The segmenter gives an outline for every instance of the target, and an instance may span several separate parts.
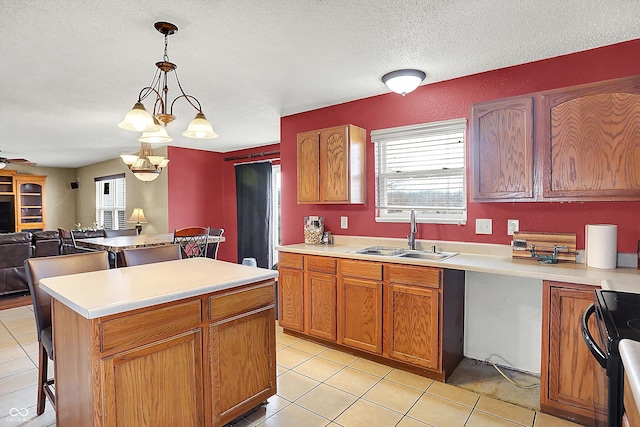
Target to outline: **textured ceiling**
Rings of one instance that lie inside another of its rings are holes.
[[[639,38],[640,0],[172,0],[85,0],[0,0],[0,156],[24,157],[43,166],[78,167],[139,150],[138,135],[115,127],[134,103],[141,88],[150,83],[163,51],[163,36],[152,27],[154,22],[163,20],[177,24],[179,31],[169,38],[169,59],[176,64],[184,90],[200,99],[205,114],[220,136],[203,142],[180,135],[196,112],[185,102],[178,100],[173,113],[179,118],[166,129],[175,138],[171,145],[222,152],[279,142],[279,117],[326,106],[389,92],[379,79],[386,72],[401,68],[419,68],[427,73],[425,84]],[[178,95],[175,81],[169,81],[169,97]]]

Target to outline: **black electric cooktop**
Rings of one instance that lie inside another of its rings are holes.
[[[596,290],[596,305],[598,316],[605,324],[607,336],[611,340],[630,339],[640,341],[640,294],[603,290]]]

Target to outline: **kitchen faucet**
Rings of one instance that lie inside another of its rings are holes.
[[[415,250],[415,236],[417,232],[416,215],[415,209],[411,209],[410,214],[410,233],[408,237],[408,245],[410,250]]]

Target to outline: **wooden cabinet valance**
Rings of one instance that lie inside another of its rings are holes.
[[[564,88],[517,97],[474,104],[471,108],[470,143],[471,186],[470,193],[473,201],[545,201],[640,200],[640,125],[640,75]]]

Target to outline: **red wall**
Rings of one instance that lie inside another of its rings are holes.
[[[405,238],[409,229],[407,224],[375,223],[375,212],[373,144],[367,143],[367,203],[363,205],[297,205],[296,200],[296,134],[305,131],[349,123],[365,128],[369,139],[370,130],[465,117],[469,120],[469,107],[473,103],[631,75],[640,74],[640,39],[619,44],[423,86],[405,97],[392,93],[359,100],[281,118],[282,224],[282,244],[299,243],[303,241],[303,217],[310,215],[324,216],[326,229],[338,234]],[[584,228],[587,223],[610,223],[618,225],[618,251],[635,253],[640,235],[640,202],[508,203],[468,203],[468,224],[462,225],[419,224],[418,237],[424,239],[509,244],[512,236],[507,236],[507,219],[519,219],[521,231],[576,232],[578,248],[584,248]],[[475,235],[475,218],[493,218],[493,235]],[[349,229],[340,230],[340,216],[349,216]]]
[[[194,225],[198,225],[225,229],[225,242],[219,246],[218,259],[237,263],[237,225],[235,175],[234,164],[243,162],[264,160],[278,156],[252,158],[226,162],[224,158],[279,150],[279,144],[223,153],[174,147],[168,147],[168,156],[171,162],[167,168],[168,176],[168,230]]]

